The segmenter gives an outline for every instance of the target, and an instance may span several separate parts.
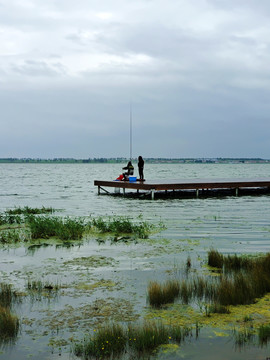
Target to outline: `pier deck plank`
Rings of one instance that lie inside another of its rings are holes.
[[[113,181],[95,180],[94,185],[100,187],[98,188],[105,187],[122,188],[123,190],[128,189],[141,190],[155,192],[155,191],[178,190],[189,190],[218,189],[230,189],[249,188],[253,188],[270,187],[270,178],[237,179],[217,179],[214,178],[210,179],[180,179],[158,180],[151,180],[142,182],[140,181],[133,182],[125,181]]]

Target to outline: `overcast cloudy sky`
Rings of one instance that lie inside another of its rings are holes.
[[[147,157],[255,157],[270,158],[270,0],[67,0],[0,0],[0,104],[1,112],[0,157],[39,157],[43,158],[64,157],[84,158],[93,157],[129,157],[129,116],[131,100],[133,112],[133,155]]]

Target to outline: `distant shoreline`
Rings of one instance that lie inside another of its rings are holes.
[[[187,164],[189,163],[194,164],[212,164],[239,163],[270,163],[270,159],[252,158],[143,158],[148,163],[165,163],[176,164],[180,163]],[[78,163],[78,164],[101,163],[125,163],[130,159],[126,158],[93,158],[85,159],[63,158],[44,159],[40,158],[0,158],[0,163],[31,163],[54,164],[73,164]],[[134,163],[138,159],[133,159]]]

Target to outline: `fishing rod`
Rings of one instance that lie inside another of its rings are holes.
[[[130,162],[132,159],[132,102],[130,102]]]

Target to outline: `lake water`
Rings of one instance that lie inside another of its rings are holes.
[[[41,360],[59,358],[59,354],[66,359],[72,357],[69,346],[71,339],[81,339],[87,331],[91,332],[100,321],[92,306],[102,307],[103,315],[109,319],[114,317],[121,308],[118,318],[134,320],[147,315],[148,307],[146,300],[147,283],[151,280],[162,280],[181,271],[188,256],[191,257],[194,270],[201,268],[209,249],[214,248],[224,253],[252,254],[270,252],[270,199],[269,195],[226,197],[157,199],[153,201],[146,199],[117,196],[97,195],[97,189],[94,185],[94,180],[114,180],[121,172],[122,164],[0,164],[0,212],[16,207],[52,207],[58,210],[56,214],[62,216],[85,216],[124,215],[138,221],[138,216],[153,224],[163,223],[167,228],[150,237],[149,241],[145,241],[111,244],[109,240],[102,243],[90,238],[75,246],[64,247],[54,244],[49,244],[35,248],[27,246],[5,247],[0,250],[0,273],[3,281],[11,283],[20,291],[25,291],[27,279],[31,278],[56,281],[61,285],[61,291],[55,299],[33,299],[26,295],[21,304],[17,305],[15,310],[22,322],[21,332],[15,345],[2,349],[1,359],[24,359],[28,358]],[[220,359],[265,359],[270,355],[269,346],[259,347],[252,343],[240,351],[235,348],[233,340],[229,332],[227,337],[215,336],[211,326],[202,328],[199,338],[187,341],[177,351],[155,355],[161,359],[215,359],[218,350]],[[217,178],[247,178],[270,177],[270,164],[149,164],[145,163],[145,179],[150,180],[160,179]],[[101,266],[86,266],[72,261],[84,256],[103,256],[110,260]]]

